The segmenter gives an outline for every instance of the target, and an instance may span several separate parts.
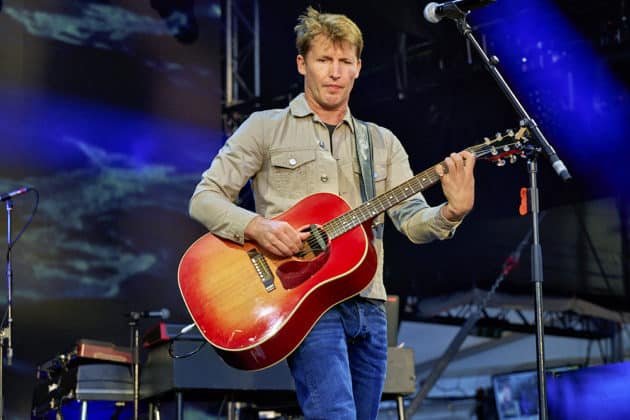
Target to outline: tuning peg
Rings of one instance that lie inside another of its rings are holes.
[[[494,156],[498,155],[498,152],[494,146],[493,145],[490,149],[490,152],[492,156]]]
[[[504,159],[499,159],[495,161],[496,165],[500,167],[505,166],[506,162]]]
[[[511,154],[509,160],[510,164],[514,164],[518,159],[518,157],[517,156],[513,154],[512,156]]]

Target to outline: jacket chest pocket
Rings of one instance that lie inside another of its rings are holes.
[[[378,162],[374,162],[373,170],[375,193],[377,195],[381,194],[387,191],[387,162],[382,163]],[[361,177],[361,170],[358,163],[355,158],[355,160],[353,163],[353,171],[355,175],[355,179],[360,183]]]
[[[269,183],[272,188],[280,194],[287,197],[302,197],[312,192],[314,179],[316,172],[316,154],[315,150],[309,149],[304,150],[274,150],[270,151],[270,170]]]

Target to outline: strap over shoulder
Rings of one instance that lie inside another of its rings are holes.
[[[358,160],[361,173],[361,190],[362,198],[364,202],[369,200],[375,196],[374,172],[373,161],[373,148],[372,141],[368,126],[366,123],[360,120],[353,118],[355,138],[355,142]]]

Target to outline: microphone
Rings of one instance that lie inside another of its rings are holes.
[[[170,316],[170,310],[166,308],[164,308],[157,310],[149,310],[138,312],[131,312],[126,315],[133,319],[137,320],[141,318],[155,318],[168,319]]]
[[[454,0],[441,3],[430,2],[425,6],[423,14],[426,20],[431,23],[438,23],[442,18],[446,17],[454,19],[463,17],[471,10],[483,7],[496,1],[497,0]]]
[[[0,195],[0,201],[5,201],[17,196],[24,194],[31,190],[31,188],[29,187],[23,187],[16,190],[3,194]]]

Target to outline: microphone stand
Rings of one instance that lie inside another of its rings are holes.
[[[131,312],[130,317],[129,326],[130,326],[132,354],[132,369],[133,391],[133,420],[138,420],[139,408],[139,331],[138,322],[141,317],[141,314],[137,312]]]
[[[130,336],[132,355],[132,368],[133,390],[133,420],[138,420],[139,411],[140,379],[139,371],[140,367],[140,358],[139,356],[140,348],[139,329],[138,324],[141,318],[157,318],[166,319],[170,316],[170,312],[166,307],[158,311],[129,312],[126,316],[130,318],[129,322],[131,338]]]
[[[6,199],[7,221],[7,262],[6,267],[7,289],[7,327],[0,323],[0,420],[4,419],[4,407],[3,370],[4,362],[3,351],[6,339],[7,346],[6,357],[8,367],[12,364],[13,353],[12,342],[12,326],[13,322],[12,303],[12,287],[13,283],[12,276],[11,251],[12,242],[11,223],[11,218],[13,207],[11,199]]]
[[[530,187],[529,191],[530,197],[532,220],[531,273],[534,285],[535,299],[536,349],[538,385],[538,397],[539,415],[541,420],[548,420],[545,378],[544,355],[543,295],[542,289],[543,277],[542,249],[540,243],[538,214],[539,210],[537,180],[537,151],[534,151],[528,159],[528,170],[530,177]],[[453,5],[453,7],[445,8],[446,16],[454,20],[460,33],[464,35],[480,56],[487,69],[518,113],[521,118],[520,124],[530,130],[534,135],[542,151],[547,155],[555,171],[565,182],[572,178],[566,167],[550,144],[546,139],[536,123],[529,115],[496,67],[500,60],[496,56],[488,57],[473,35],[471,26],[466,22],[467,13]]]

